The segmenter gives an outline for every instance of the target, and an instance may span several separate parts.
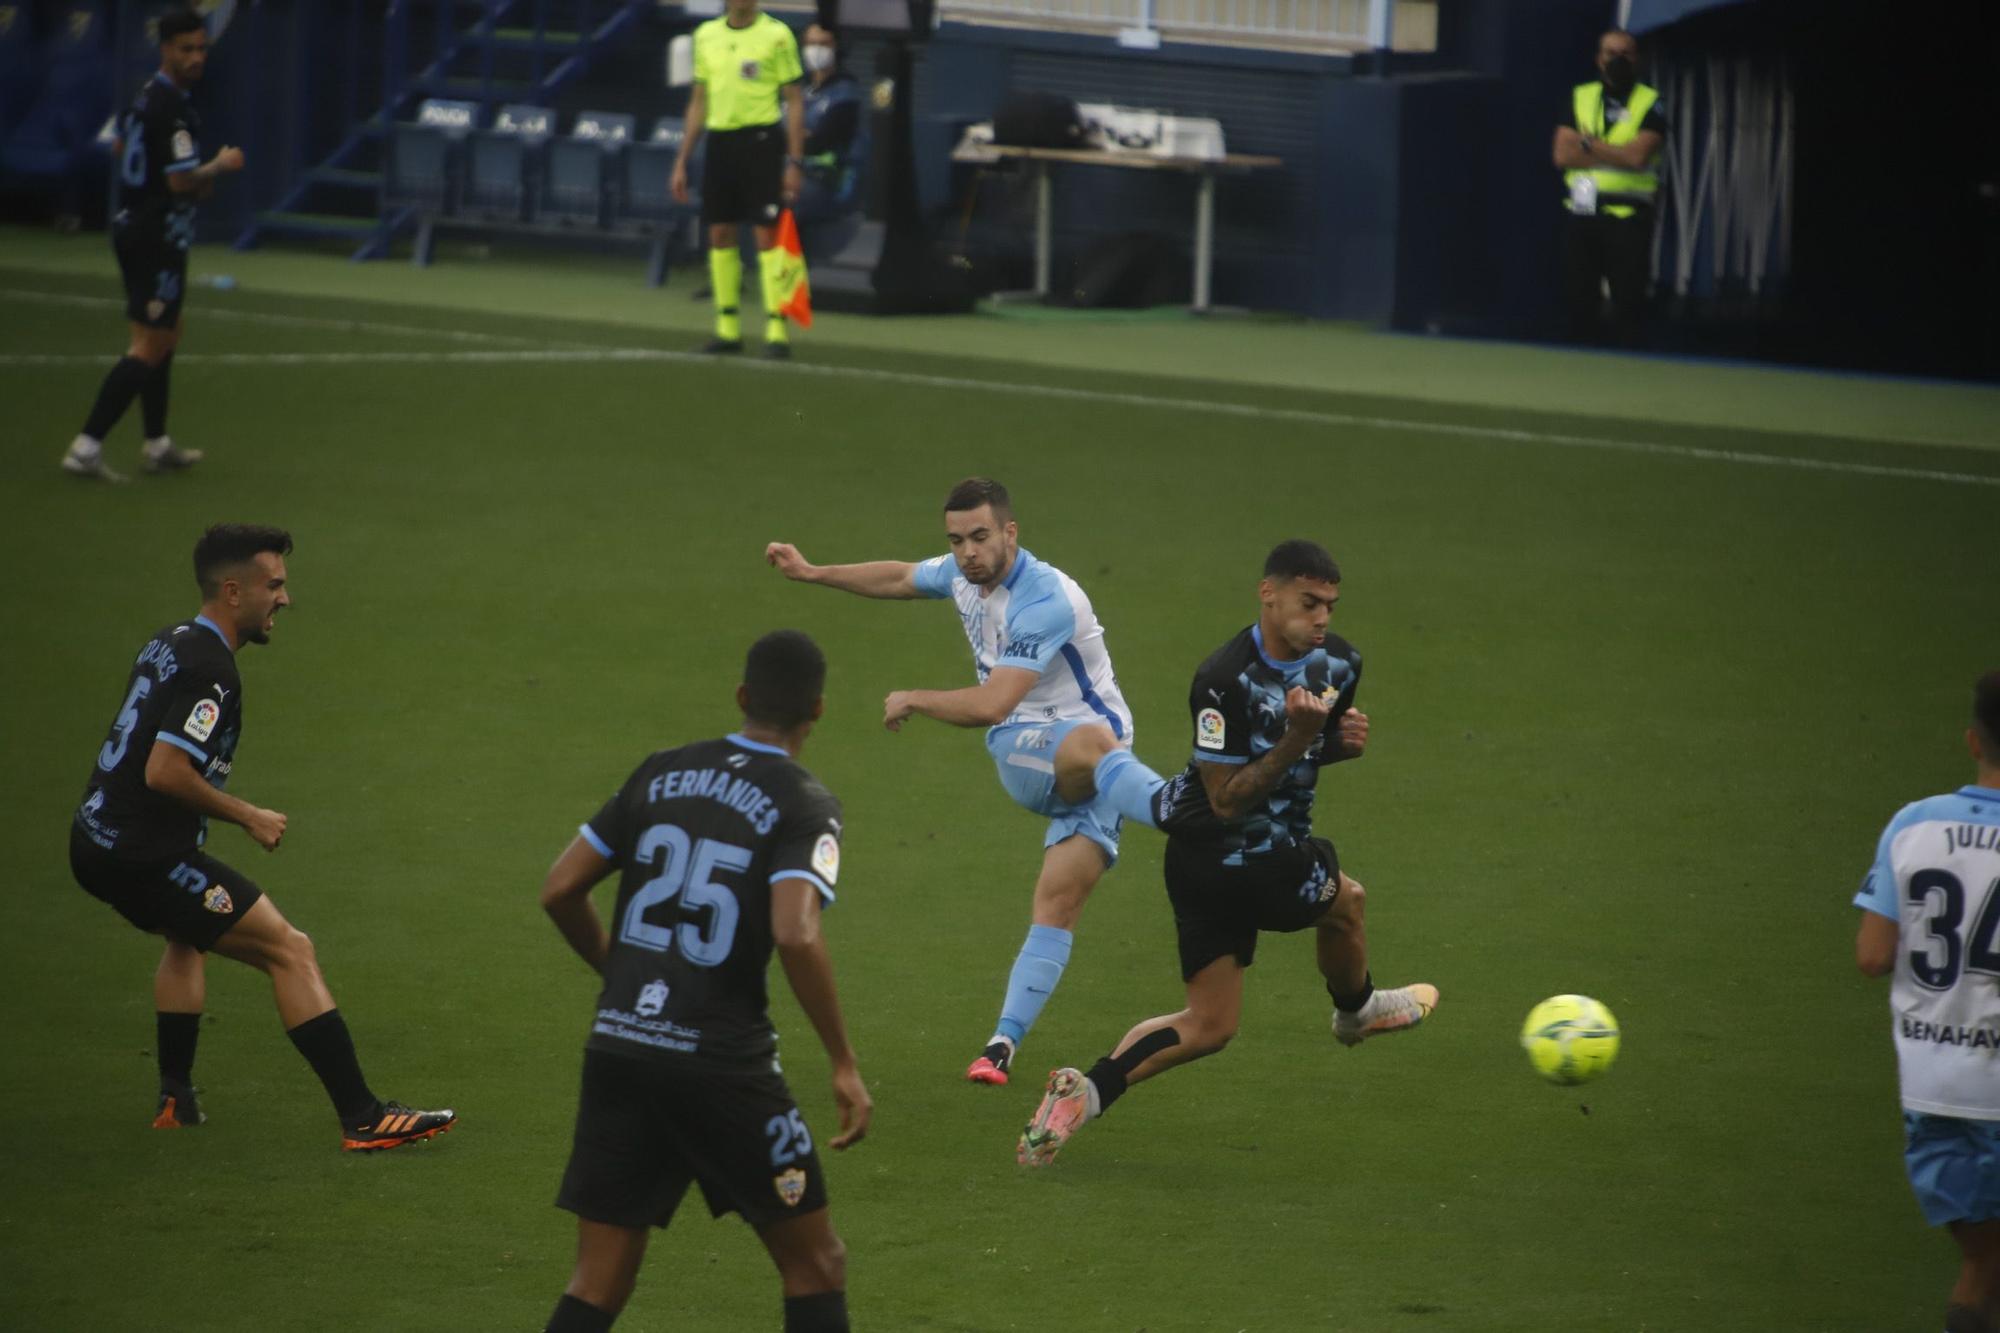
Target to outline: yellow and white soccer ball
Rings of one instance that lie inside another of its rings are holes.
[[[1532,1009],[1522,1029],[1521,1042],[1535,1071],[1549,1081],[1563,1085],[1581,1084],[1600,1076],[1610,1068],[1620,1047],[1620,1031],[1616,1019],[1605,1005],[1587,996],[1566,994],[1548,998]]]

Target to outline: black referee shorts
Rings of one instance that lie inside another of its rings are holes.
[[[1212,845],[1170,836],[1164,860],[1164,877],[1175,917],[1183,979],[1187,981],[1220,957],[1233,956],[1246,968],[1253,963],[1259,931],[1294,932],[1315,924],[1326,912],[1339,891],[1340,875],[1337,854],[1331,842],[1321,837],[1248,860],[1242,865],[1223,864]]]
[[[756,1229],[828,1206],[825,1179],[813,1138],[781,1075],[767,1070],[723,1071],[586,1049],[572,1151],[556,1201],[557,1206],[592,1221],[633,1228],[667,1227],[691,1183],[698,1183],[713,1217],[736,1211]]]
[[[244,874],[195,848],[177,857],[137,863],[108,855],[72,823],[69,854],[73,876],[85,890],[120,913],[137,929],[161,934],[206,953],[265,894]]]
[[[785,157],[785,141],[782,123],[708,133],[702,184],[703,225],[751,224],[775,227],[783,206],[782,192]]]
[[[121,227],[114,229],[113,244],[126,296],[126,313],[130,321],[152,329],[171,330],[179,324],[186,283],[187,251],[167,242],[165,238],[140,227]]]

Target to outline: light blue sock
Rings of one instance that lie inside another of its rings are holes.
[[[996,1030],[1018,1046],[1035,1023],[1043,1007],[1059,982],[1070,955],[1073,935],[1070,931],[1053,927],[1033,925],[1029,931],[1011,972],[1002,1012]]]
[[[1155,797],[1166,781],[1125,749],[1114,749],[1100,760],[1095,770],[1094,779],[1098,794],[1125,818],[1149,827],[1159,828],[1154,807]]]

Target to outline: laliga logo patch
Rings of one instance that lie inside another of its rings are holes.
[[[174,135],[172,142],[172,149],[173,157],[177,160],[190,158],[196,156],[194,142],[190,133],[185,130],[179,130]]]
[[[796,1207],[803,1198],[806,1189],[807,1179],[806,1174],[798,1168],[791,1168],[775,1176],[772,1183],[777,1194],[788,1207]]]
[[[203,897],[203,905],[207,911],[218,914],[228,914],[233,908],[232,899],[224,887],[217,885],[207,890]]]
[[[638,1014],[647,1017],[655,1016],[663,1010],[669,994],[669,989],[662,981],[656,980],[650,982],[642,989],[635,1006]]]
[[[759,74],[759,62],[755,60],[746,60],[740,63],[740,76],[747,81],[755,81]]]
[[[220,706],[213,700],[203,699],[197,703],[184,724],[184,732],[195,740],[202,741],[208,740],[219,718]]]
[[[830,886],[836,883],[840,862],[840,850],[838,840],[830,833],[823,833],[815,844],[810,865]]]
[[[1216,708],[1205,708],[1197,715],[1197,746],[1202,749],[1216,751],[1223,750],[1225,743],[1226,730],[1223,714]]]

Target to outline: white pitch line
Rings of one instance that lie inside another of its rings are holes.
[[[401,335],[457,342],[501,343],[527,347],[565,346],[590,347],[590,343],[525,337],[472,330],[423,327],[373,321],[304,316],[233,309],[205,302],[199,309],[197,319],[215,319],[337,331]],[[41,292],[28,289],[0,289],[0,299],[85,308],[126,308],[122,299],[74,294]]]
[[[721,362],[704,354],[661,349],[571,344],[557,347],[533,346],[519,350],[176,354],[176,363],[277,366],[370,364],[668,363],[720,365],[757,373],[792,374],[1236,418],[1324,427],[1353,427],[1765,467],[2000,488],[2000,475],[1971,473],[1601,437],[1131,393],[807,363]],[[530,342],[503,335],[399,325],[229,312],[235,315],[309,326],[474,340]],[[0,368],[103,363],[105,356],[0,355]],[[112,298],[74,297],[0,289],[0,297],[123,306]]]

